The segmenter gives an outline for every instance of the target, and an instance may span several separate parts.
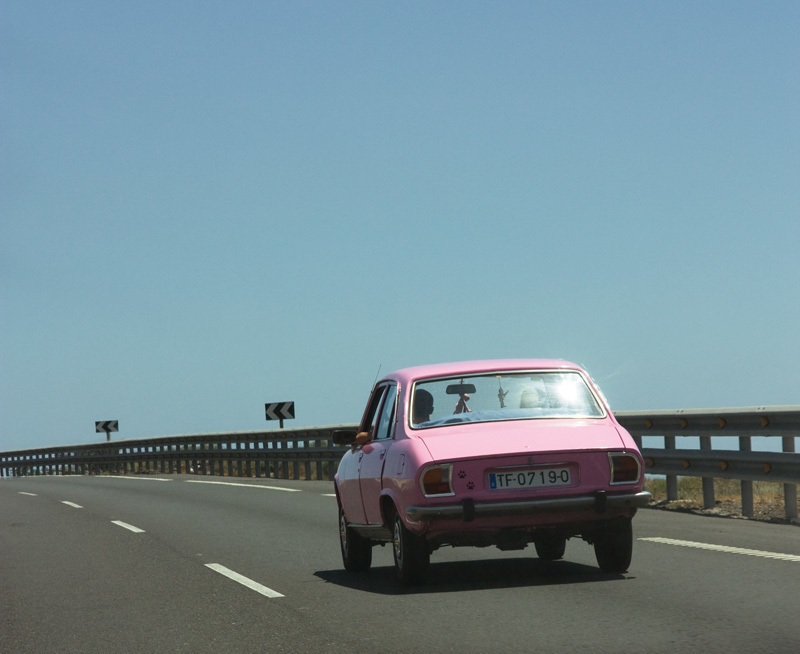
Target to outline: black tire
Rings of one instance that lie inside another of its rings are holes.
[[[344,568],[348,571],[353,572],[359,572],[369,570],[372,560],[372,544],[369,540],[362,537],[347,525],[346,519],[341,506],[339,509],[339,522],[340,544],[341,551]]]
[[[565,551],[567,539],[557,535],[549,534],[543,536],[537,537],[534,542],[537,555],[540,559],[548,561],[554,561],[563,558]]]
[[[425,539],[409,531],[405,526],[399,514],[395,513],[393,523],[393,552],[396,576],[398,583],[402,586],[416,586],[424,583],[430,561],[430,556]]]
[[[608,573],[621,573],[627,571],[631,563],[633,543],[632,522],[630,518],[622,518],[610,521],[603,526],[595,536],[594,546],[597,562],[601,570]]]

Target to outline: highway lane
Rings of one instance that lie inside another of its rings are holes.
[[[376,548],[372,572],[352,576],[341,570],[334,500],[330,483],[178,476],[120,478],[87,476],[8,479],[0,481],[0,620],[3,652],[106,652],[113,648],[134,652],[290,651],[475,652],[608,652],[622,649],[658,652],[697,651],[795,652],[800,642],[797,590],[800,586],[800,528],[646,510],[634,519],[636,542],[631,570],[624,575],[604,575],[597,569],[591,546],[570,540],[564,561],[549,563],[536,560],[534,549],[503,553],[495,549],[446,549],[435,552],[428,586],[404,591],[393,585],[390,548]],[[702,544],[739,549],[723,551],[698,548]],[[766,558],[768,552],[788,555],[788,559]],[[112,521],[139,528],[137,533]]]

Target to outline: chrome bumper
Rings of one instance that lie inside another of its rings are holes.
[[[457,504],[430,506],[411,506],[406,509],[406,517],[412,521],[443,519],[460,519],[468,522],[477,517],[488,517],[526,515],[554,512],[570,512],[593,511],[600,515],[610,510],[633,509],[648,506],[652,496],[650,492],[644,491],[633,494],[617,494],[611,495],[602,491],[590,495],[553,499],[545,499],[510,502],[488,503],[476,503],[469,498]]]

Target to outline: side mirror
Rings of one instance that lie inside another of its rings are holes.
[[[332,431],[332,439],[335,445],[353,445],[356,441],[357,431],[349,429],[341,429]]]

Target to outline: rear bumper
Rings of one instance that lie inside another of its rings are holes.
[[[412,521],[447,519],[457,519],[469,522],[479,517],[517,516],[559,512],[567,513],[592,511],[600,515],[610,511],[618,511],[634,509],[647,506],[652,496],[648,491],[624,494],[608,494],[602,491],[589,495],[564,498],[492,503],[476,503],[470,498],[456,504],[429,506],[411,506],[406,509],[406,517]]]

